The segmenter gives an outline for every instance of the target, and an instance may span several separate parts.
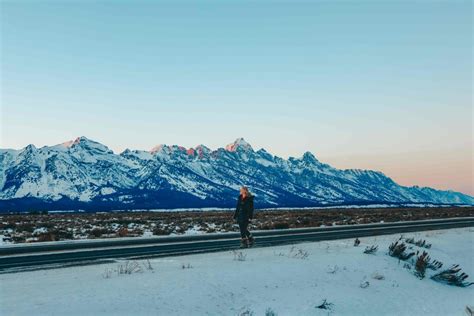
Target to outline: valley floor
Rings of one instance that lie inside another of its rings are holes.
[[[436,282],[430,276],[454,264],[459,264],[463,271],[470,275],[474,274],[474,228],[457,229],[412,233],[403,236],[424,239],[433,245],[429,250],[409,244],[413,251],[427,251],[431,257],[444,263],[443,267],[437,271],[427,270],[427,276],[421,280],[414,275],[413,265],[408,259],[409,269],[405,263],[387,255],[389,244],[399,239],[400,235],[391,235],[362,238],[360,246],[354,247],[354,239],[303,243],[294,245],[252,249],[135,261],[119,261],[114,263],[5,274],[0,274],[0,315],[243,315],[282,315],[465,315],[466,306],[474,305],[474,286],[461,288]],[[375,254],[363,254],[365,246],[378,245],[379,249]],[[317,308],[325,299],[328,304],[327,309]],[[119,272],[129,269],[131,274]],[[467,281],[474,281],[471,275]]]
[[[170,235],[180,235],[231,232],[238,232],[238,226],[232,218],[233,210],[197,210],[128,212],[123,211],[100,213],[88,213],[74,212],[41,214],[35,213],[0,214],[0,247],[5,244],[60,241],[105,238],[131,238]],[[373,207],[350,208],[292,209],[256,210],[251,226],[251,230],[263,230],[360,224],[460,217],[474,217],[474,207],[393,207],[371,206]]]

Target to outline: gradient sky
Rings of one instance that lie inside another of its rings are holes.
[[[107,145],[117,153],[126,148],[149,149],[158,143],[177,144],[189,147],[202,143],[212,148],[221,147],[242,136],[257,149],[263,147],[280,157],[301,156],[304,151],[311,151],[322,161],[339,168],[359,168],[380,170],[401,184],[430,186],[441,189],[452,189],[473,195],[472,22],[472,1],[201,1],[197,4],[190,1],[2,1],[1,6],[1,148],[21,148],[31,143],[39,146],[56,144],[83,135]]]

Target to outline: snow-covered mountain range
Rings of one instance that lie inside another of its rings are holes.
[[[104,145],[84,137],[58,145],[38,148],[31,144],[20,150],[0,149],[0,210],[65,209],[84,209],[93,210],[197,207],[233,207],[240,185],[248,185],[256,196],[257,206],[264,207],[286,206],[291,207],[363,203],[407,203],[474,204],[474,197],[457,192],[437,190],[425,187],[408,187],[400,186],[381,172],[355,169],[341,170],[320,162],[311,152],[305,152],[302,157],[285,159],[272,155],[264,149],[256,151],[242,137],[223,148],[212,150],[203,145],[188,149],[180,146],[159,145],[149,151],[129,150],[116,154]]]

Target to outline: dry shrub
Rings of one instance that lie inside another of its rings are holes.
[[[135,273],[142,272],[141,266],[140,266],[138,262],[134,261],[128,261],[124,264],[119,264],[117,270],[117,272],[119,275],[124,274],[131,274]]]
[[[473,284],[474,284],[474,282],[467,282],[465,281],[468,277],[467,273],[461,272],[461,268],[457,264],[452,266],[448,269],[442,271],[432,276],[431,279],[435,280],[435,281],[451,285],[462,287],[467,287]]]
[[[427,252],[424,251],[421,255],[417,257],[417,259],[415,263],[415,274],[419,279],[423,279],[425,276],[426,272],[426,268],[427,268],[430,261],[430,257],[429,257]]]
[[[378,246],[377,245],[373,245],[371,246],[367,246],[364,251],[365,254],[375,254],[377,252],[378,248]]]
[[[406,260],[410,258],[415,255],[415,252],[409,253],[410,254],[405,253],[406,248],[407,248],[406,244],[402,243],[399,243],[399,241],[394,242],[396,243],[392,243],[389,247],[389,255],[393,257],[395,257],[401,260]]]
[[[324,299],[321,304],[316,306],[316,308],[321,309],[328,310],[332,310],[334,306],[334,304],[329,302],[328,303],[326,299]]]

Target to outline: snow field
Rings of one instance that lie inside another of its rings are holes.
[[[438,283],[428,278],[435,273],[427,269],[427,278],[420,280],[414,276],[413,271],[403,267],[404,263],[387,255],[389,244],[398,239],[400,234],[361,238],[361,244],[355,248],[353,239],[304,243],[277,247],[257,248],[206,254],[150,259],[151,271],[146,260],[138,260],[140,270],[127,274],[118,274],[119,266],[123,267],[127,261],[104,264],[6,274],[0,274],[0,315],[219,315],[239,315],[245,312],[261,315],[269,308],[278,315],[464,315],[466,306],[474,304],[474,286],[463,288]],[[468,280],[473,282],[474,264],[473,244],[474,228],[457,229],[404,234],[415,239],[425,239],[433,245],[427,251],[432,258],[444,262],[444,269],[456,263],[470,276]],[[362,253],[367,245],[379,245],[378,251],[373,255]],[[325,300],[333,304],[329,310],[315,308]],[[370,283],[365,289],[360,286],[365,282]],[[413,246],[414,250],[426,250]]]

